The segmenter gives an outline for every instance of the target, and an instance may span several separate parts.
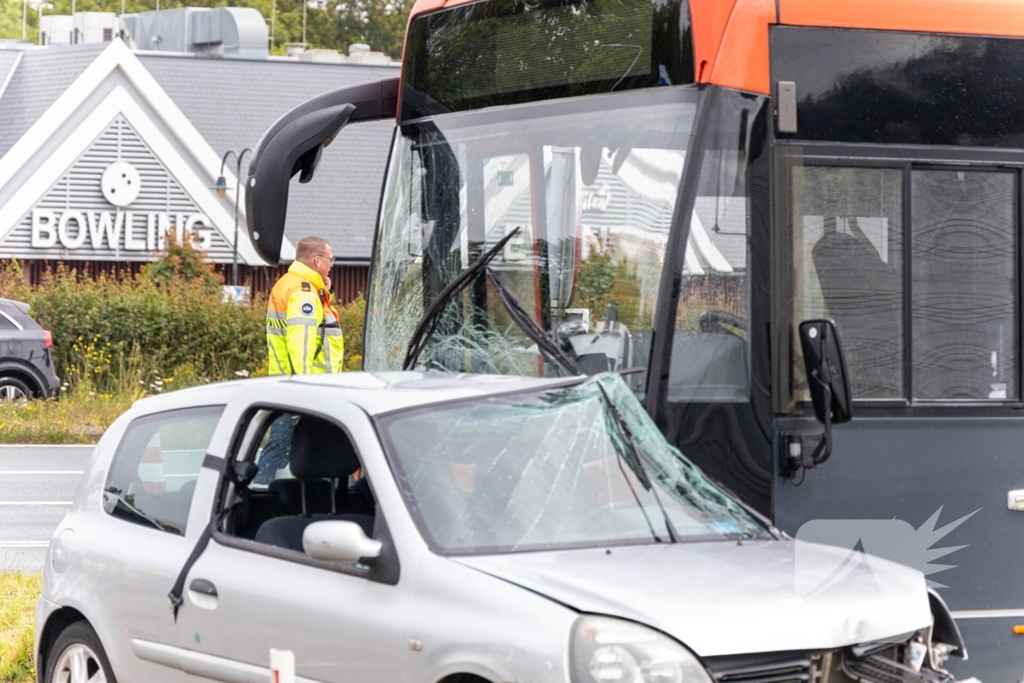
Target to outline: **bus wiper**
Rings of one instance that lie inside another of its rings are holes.
[[[461,291],[473,280],[519,231],[518,226],[484,253],[480,258],[457,275],[438,295],[428,307],[417,326],[408,346],[402,369],[409,370],[413,368],[435,332],[443,312],[450,300]]]
[[[524,310],[516,298],[498,279],[490,269],[487,269],[487,276],[512,319],[520,328],[537,346],[542,355],[558,369],[559,365],[573,375],[581,374],[576,365],[547,335],[531,316]]]
[[[632,433],[618,409],[614,404],[603,386],[598,381],[597,385],[609,410],[612,424],[632,455],[635,465],[615,448],[616,453],[627,463],[647,490],[651,491],[663,516],[671,542],[679,543],[679,536],[657,492],[657,488],[647,473],[639,448]]]

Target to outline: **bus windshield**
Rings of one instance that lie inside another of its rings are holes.
[[[426,308],[452,279],[505,236],[516,233],[490,265],[491,274],[585,374],[647,367],[661,279],[700,92],[692,86],[668,86],[617,94],[595,95],[436,116],[400,125],[395,138],[377,235],[366,335],[365,368],[375,370],[401,369],[408,344]],[[688,284],[677,306],[675,345],[687,346],[677,362],[674,349],[670,392],[738,401],[748,396],[745,342],[746,196],[743,171],[748,111],[720,106],[722,140],[702,163],[701,190],[695,201],[684,268]],[[544,360],[536,346],[513,321],[489,278],[480,276],[446,306],[432,338],[419,357],[420,366],[450,371],[555,376],[560,368]],[[628,376],[631,386],[639,392],[646,382],[643,372]]]

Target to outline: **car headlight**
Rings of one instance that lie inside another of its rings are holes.
[[[677,642],[654,630],[628,621],[598,616],[583,616],[575,623],[570,649],[572,682],[577,683],[712,683],[710,676],[695,656]]]

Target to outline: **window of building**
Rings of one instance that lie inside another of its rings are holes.
[[[826,316],[836,322],[846,356],[853,397],[860,400],[953,401],[1011,401],[1019,399],[1017,323],[1017,172],[904,167],[876,168],[829,165],[793,167],[790,179],[793,257],[793,322]],[[793,337],[792,386],[796,400],[808,400],[799,341]]]
[[[224,407],[210,406],[165,412],[136,419],[129,425],[115,455],[104,490],[104,509],[114,517],[169,533],[184,535],[191,501],[206,452]]]

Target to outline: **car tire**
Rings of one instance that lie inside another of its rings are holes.
[[[43,683],[117,683],[105,652],[94,629],[85,621],[78,621],[67,627],[58,637],[48,654]]]
[[[17,400],[22,399],[32,399],[35,393],[25,382],[16,376],[8,375],[0,375],[0,402]]]

